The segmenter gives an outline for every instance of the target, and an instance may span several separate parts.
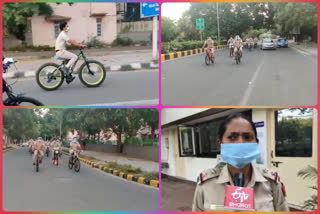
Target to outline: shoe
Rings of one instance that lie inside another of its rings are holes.
[[[42,161],[42,160],[40,160],[39,162],[41,165]]]
[[[35,163],[32,164],[35,165]]]
[[[70,73],[66,78],[66,80],[67,84],[71,83],[75,78],[76,77],[73,77]]]

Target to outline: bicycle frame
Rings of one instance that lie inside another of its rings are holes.
[[[79,59],[83,59],[86,64],[90,74],[94,75],[94,73],[90,70],[88,65],[88,61],[82,50],[83,49],[80,49],[80,53],[77,56],[77,58],[75,62],[71,68],[70,69],[71,73],[75,72],[74,71],[74,67],[75,68],[79,60]],[[64,60],[61,65],[57,68],[59,69],[64,66],[66,65],[66,63]]]

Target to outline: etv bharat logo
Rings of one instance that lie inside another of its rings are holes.
[[[233,200],[234,198],[237,202],[240,198],[240,202],[242,203],[249,198],[249,194],[246,194],[243,190],[241,193],[242,188],[240,187],[241,188],[237,188],[232,194]],[[241,192],[238,192],[239,191]]]

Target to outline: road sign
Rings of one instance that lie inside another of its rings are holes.
[[[202,18],[200,19],[196,19],[196,28],[199,30],[203,30],[204,28],[204,19]]]
[[[159,7],[158,3],[148,3],[142,2],[144,3],[140,3],[140,14],[141,18],[157,16],[159,16]]]

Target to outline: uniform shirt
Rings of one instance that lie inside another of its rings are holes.
[[[57,38],[56,41],[55,46],[55,50],[66,50],[66,44],[70,39],[65,31],[61,31],[61,32]]]
[[[243,44],[242,40],[240,39],[235,39],[234,42],[234,46],[238,48],[240,48]]]
[[[205,41],[204,46],[207,45],[208,48],[214,48],[214,41],[211,39],[207,39],[209,40]]]
[[[227,165],[222,167],[218,165],[217,167],[203,171],[200,175],[198,179],[198,184],[195,191],[193,204],[192,209],[194,211],[222,211],[224,203],[225,195],[225,190],[227,185],[234,185],[232,178],[228,170]],[[282,189],[282,185],[277,174],[267,170],[266,169],[262,170],[256,166],[252,165],[252,174],[251,181],[249,182],[247,187],[254,189],[255,205],[256,211],[289,211]],[[217,208],[222,208],[219,210],[215,209]]]
[[[33,150],[38,150],[41,151],[39,150],[45,151],[46,149],[46,147],[43,141],[39,140],[38,140],[34,142],[32,150],[35,151]]]
[[[81,148],[80,144],[77,142],[71,142],[70,145],[70,149],[76,151],[80,150]]]
[[[57,150],[61,149],[60,148],[60,143],[58,141],[54,141],[53,143],[52,141],[52,149]]]

